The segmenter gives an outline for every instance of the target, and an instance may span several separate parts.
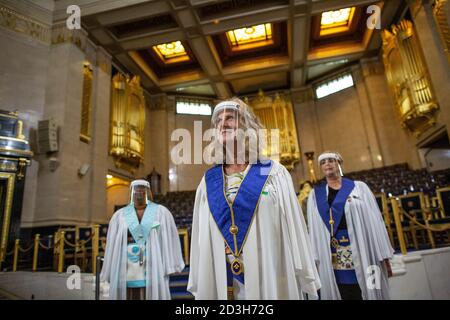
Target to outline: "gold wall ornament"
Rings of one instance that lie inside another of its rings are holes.
[[[81,117],[80,136],[80,140],[84,142],[89,143],[91,139],[91,123],[92,101],[93,72],[91,65],[89,63],[85,63],[83,67],[83,91],[82,96]]]
[[[450,64],[450,28],[446,13],[448,10],[448,0],[435,0],[432,6],[433,8],[433,14],[436,22],[443,45],[445,53]]]
[[[382,30],[383,48],[383,59],[385,67],[387,80],[394,98],[397,111],[399,115],[402,127],[407,129],[412,132],[418,137],[425,131],[436,124],[436,112],[439,108],[432,87],[430,78],[417,36],[412,22],[407,20],[402,20],[399,24],[392,27],[392,32],[387,30]]]
[[[311,182],[316,182],[317,180],[314,168],[314,152],[307,152],[303,153],[305,154],[307,161],[309,170],[309,174]]]
[[[291,98],[277,93],[273,97],[265,96],[262,90],[260,90],[257,97],[248,102],[255,114],[268,131],[267,146],[264,154],[274,159],[279,161],[289,170],[293,169],[295,164],[300,160],[300,153],[294,114]],[[270,133],[271,129],[279,129],[279,145],[277,149],[272,144],[272,137]]]
[[[31,161],[25,158],[19,158],[18,166],[17,179],[19,180],[23,180],[21,179],[25,178],[25,168],[31,164]]]
[[[130,78],[118,73],[112,78],[111,115],[110,155],[114,157],[116,167],[124,169],[132,173],[143,163],[144,157],[144,137],[145,115],[145,100],[142,88],[140,84],[140,76],[135,76]]]

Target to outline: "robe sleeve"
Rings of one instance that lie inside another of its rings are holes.
[[[111,272],[113,261],[112,263],[113,258],[113,254],[116,241],[119,240],[120,242],[120,236],[118,240],[118,221],[121,210],[115,212],[109,223],[107,234],[105,249],[104,255],[104,259],[100,276],[100,280],[110,283],[111,277]]]
[[[297,199],[293,185],[292,178],[288,171],[280,164],[280,171],[274,179],[274,183],[280,196],[280,206],[288,229],[290,252],[292,252],[295,270],[299,280],[302,291],[316,297],[321,285],[311,249],[311,246],[302,210]]]
[[[319,258],[318,251],[315,238],[316,238],[315,232],[315,228],[313,228],[313,224],[315,223],[315,217],[313,216],[315,213],[315,193],[313,189],[308,196],[307,205],[307,210],[308,228],[312,254],[314,259],[316,263],[316,266],[319,262]]]
[[[366,211],[370,222],[370,226],[373,232],[373,236],[375,244],[376,249],[378,253],[378,257],[379,261],[386,259],[390,259],[393,257],[394,249],[392,248],[385,224],[377,203],[375,197],[369,187],[363,182],[359,181],[357,182],[360,187],[362,197],[366,207]]]
[[[164,268],[164,272],[166,276],[174,273],[181,272],[185,266],[182,254],[180,241],[177,228],[173,217],[169,210],[163,206],[159,206],[159,210],[161,210],[161,247],[163,258]]]
[[[194,206],[193,213],[193,217],[191,233],[190,263],[190,269],[187,290],[197,298],[198,285],[199,255],[199,217],[201,201],[204,185],[204,176],[197,189],[196,193]]]

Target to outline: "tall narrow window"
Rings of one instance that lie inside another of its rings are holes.
[[[353,86],[354,84],[353,78],[351,74],[345,74],[321,84],[316,87],[315,91],[317,99],[320,99],[348,88]]]
[[[199,101],[192,99],[177,99],[176,106],[176,112],[179,114],[203,115],[211,115],[211,105],[209,102],[203,101]]]

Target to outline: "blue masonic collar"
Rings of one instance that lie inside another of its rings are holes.
[[[237,194],[232,204],[229,203],[225,194],[225,181],[223,167],[222,165],[218,165],[208,170],[205,175],[208,202],[211,213],[227,245],[233,252],[234,256],[239,256],[242,250],[245,240],[258,205],[261,194],[273,165],[271,160],[266,163],[258,162],[252,165],[241,184]]]
[[[344,211],[346,201],[355,186],[354,181],[347,178],[343,178],[341,188],[338,192],[331,206],[333,217],[334,222],[333,229],[333,234],[336,235],[338,227],[343,216],[345,212]],[[314,187],[317,207],[320,215],[328,231],[330,231],[330,212],[329,214],[330,207],[328,203],[327,187],[327,183],[323,183],[318,186]]]

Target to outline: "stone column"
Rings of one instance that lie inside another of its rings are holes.
[[[110,125],[111,60],[111,56],[100,46],[96,51],[96,58],[94,76],[94,84],[93,109],[91,114],[92,118],[91,163],[91,168],[90,203],[89,207],[90,211],[90,223],[107,223],[106,194],[106,177],[108,170],[108,153]]]
[[[86,193],[89,188],[89,179],[79,179],[77,172],[79,167],[89,160],[89,147],[79,141],[80,129],[82,95],[84,51],[86,46],[86,33],[81,30],[69,31],[64,24],[52,26],[52,44],[50,50],[44,113],[44,119],[54,119],[59,127],[59,135],[58,139],[59,151],[51,155],[40,154],[38,158],[40,165],[39,169],[37,201],[33,226],[56,225],[60,224],[65,225],[84,223],[88,222],[88,205]],[[52,169],[52,164],[58,164],[56,169]]]
[[[151,139],[150,143],[151,153],[151,161],[157,172],[161,174],[161,192],[165,193],[168,191],[172,191],[173,186],[169,181],[169,177],[170,145],[169,147],[171,130],[169,128],[169,114],[174,111],[170,106],[170,101],[164,93],[153,97],[151,102],[152,110],[150,113],[150,126],[148,130],[151,132]],[[150,173],[153,168],[151,168],[149,172]],[[173,127],[173,122],[171,126]]]
[[[292,100],[294,108],[294,112],[296,119],[296,125],[298,133],[299,144],[301,155],[301,162],[295,166],[293,177],[295,186],[297,187],[301,181],[310,180],[307,160],[304,154],[306,152],[314,152],[317,158],[319,152],[322,151],[322,145],[320,139],[319,126],[317,121],[317,117],[315,113],[315,104],[313,96],[313,92],[311,88],[305,88],[299,91],[292,91]],[[318,169],[315,165],[316,176],[320,178],[320,172],[316,171]]]
[[[370,75],[367,69],[356,68],[353,73],[356,84],[356,89],[359,100],[359,109],[367,141],[367,147],[372,168],[382,167],[384,165],[379,141],[376,130],[372,112],[373,108],[369,96],[376,93],[370,91],[375,90],[375,88],[367,87],[366,76]]]

